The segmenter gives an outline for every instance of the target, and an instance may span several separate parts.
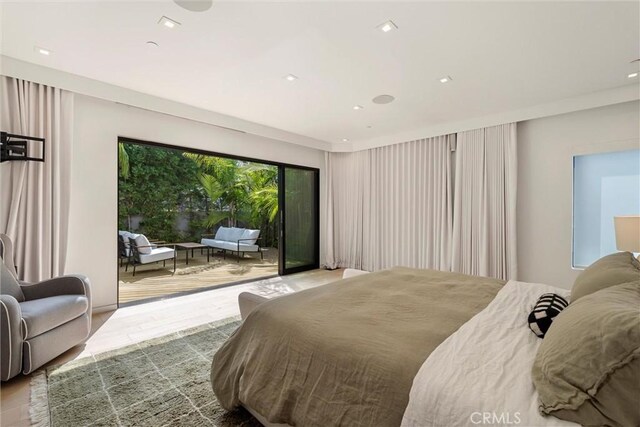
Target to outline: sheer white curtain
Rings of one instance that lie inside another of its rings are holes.
[[[517,275],[516,242],[516,198],[517,178],[516,123],[502,125],[458,133],[456,150],[452,262],[452,270],[462,273],[508,279],[515,279]]]
[[[352,153],[328,153],[327,158],[327,190],[329,211],[326,265],[330,267],[344,267],[359,268],[373,271],[398,265],[446,270],[450,268],[450,243],[452,230],[451,155],[453,136],[442,136]]]
[[[368,199],[370,166],[369,155],[367,151],[351,153],[326,153],[327,201],[328,216],[327,227],[328,231],[326,259],[324,264],[332,268],[345,267],[363,269],[363,261],[364,247],[363,243],[364,231],[364,221],[370,216],[364,212],[369,209]]]
[[[73,129],[73,93],[28,81],[2,76],[0,82],[1,113],[0,118],[2,130],[10,133],[45,138],[45,163],[14,161],[2,163],[0,167],[0,232],[6,233],[14,242],[15,256],[20,278],[27,281],[36,281],[65,273],[69,210],[70,175]]]

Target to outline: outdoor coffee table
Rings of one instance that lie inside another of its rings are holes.
[[[186,251],[186,265],[188,265],[189,261],[189,250],[191,250],[191,256],[193,259],[194,255],[194,252],[193,254],[194,249],[200,249],[207,248],[207,262],[209,262],[209,246],[198,243],[192,242],[185,242],[183,243],[176,243],[175,245],[176,249],[185,249]]]

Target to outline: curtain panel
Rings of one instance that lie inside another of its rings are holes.
[[[344,267],[374,271],[400,265],[418,268],[427,268],[514,280],[517,274],[515,213],[517,176],[516,124],[508,124],[456,134],[420,140],[352,153],[326,153],[326,178],[328,217],[326,256],[324,265],[330,268]]]
[[[45,138],[45,162],[13,161],[3,163],[0,167],[0,231],[8,235],[14,242],[15,260],[21,281],[37,281],[63,274],[66,260],[68,231],[71,157],[73,137],[73,94],[59,89],[23,80],[1,76],[0,84],[1,130],[11,133]]]
[[[516,123],[502,125],[458,133],[455,166],[455,183],[452,271],[469,274],[507,279],[515,279],[517,275],[516,242],[516,199],[517,177]]]
[[[326,181],[329,213],[326,258],[324,264],[330,268],[347,267],[373,271],[398,265],[446,270],[450,268],[450,245],[452,230],[451,151],[455,136],[442,136],[352,153],[328,153]]]

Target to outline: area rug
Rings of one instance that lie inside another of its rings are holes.
[[[76,360],[39,371],[32,377],[31,416],[32,424],[38,426],[62,427],[85,426],[175,426],[256,427],[261,425],[244,409],[227,412],[220,406],[213,393],[210,382],[210,371],[213,354],[239,325],[239,318],[231,318],[176,333],[112,351]]]

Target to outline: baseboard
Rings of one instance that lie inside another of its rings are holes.
[[[118,304],[113,304],[109,305],[103,306],[93,308],[92,311],[93,314],[97,314],[105,312],[114,311],[118,308]]]

